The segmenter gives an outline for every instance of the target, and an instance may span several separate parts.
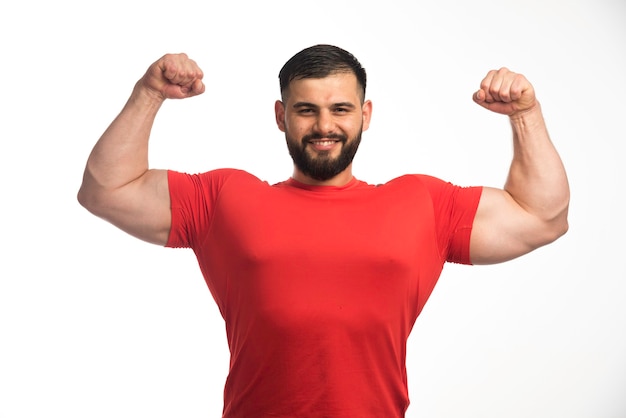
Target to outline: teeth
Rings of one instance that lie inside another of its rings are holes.
[[[327,140],[325,141],[313,141],[315,144],[320,145],[327,146],[325,145],[330,145],[335,143],[335,141]]]

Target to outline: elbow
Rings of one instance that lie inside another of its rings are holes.
[[[553,217],[548,220],[545,226],[545,244],[551,243],[555,241],[567,233],[569,229],[568,214],[568,205],[565,206],[557,215]]]
[[[569,224],[567,216],[567,214],[565,214],[562,221],[561,220],[561,225],[559,230],[559,234],[557,238],[562,236],[566,234],[568,232],[569,228]]]
[[[78,192],[77,195],[77,200],[80,205],[84,208],[93,213],[94,202],[94,198],[90,194],[84,187],[81,187]]]
[[[525,240],[525,249],[522,254],[524,254],[553,243],[566,234],[569,228],[566,216],[562,218],[539,222],[536,226],[535,232],[526,236],[530,239]]]
[[[557,225],[553,227],[553,237],[552,241],[555,241],[567,233],[569,229],[569,224],[567,220],[567,218],[566,218],[562,220]]]
[[[103,205],[103,200],[99,193],[91,188],[83,184],[79,190],[77,194],[77,200],[80,205],[88,211],[93,214],[97,216],[101,216],[102,209]]]
[[[568,212],[569,214],[569,195],[564,201],[561,210],[555,219],[557,236],[556,239],[566,234],[569,229]]]
[[[544,210],[534,215],[534,227],[531,229],[535,232],[527,236],[534,237],[527,242],[531,250],[550,244],[562,237],[568,232],[569,228],[568,214],[569,206],[569,199],[563,199],[562,203],[552,206],[551,210]]]
[[[106,187],[93,176],[90,171],[86,170],[76,197],[79,204],[92,214],[101,217],[103,216],[104,212],[111,203],[112,190]]]

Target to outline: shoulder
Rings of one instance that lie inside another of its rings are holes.
[[[190,173],[182,172],[174,170],[168,170],[168,175],[170,178],[183,177],[187,177],[203,179],[212,179],[210,180],[220,179],[225,180],[229,178],[252,178],[256,179],[256,177],[248,172],[240,169],[228,168],[222,168],[218,169],[215,169],[204,172],[198,173]]]
[[[399,189],[404,193],[410,193],[417,198],[421,199],[426,198],[432,201],[435,206],[444,206],[457,205],[473,207],[477,206],[483,188],[479,186],[461,186],[434,176],[422,174],[408,174],[396,178],[381,186]]]
[[[199,173],[192,174],[173,170],[168,170],[168,180],[170,187],[186,187],[193,186],[205,188],[207,187],[212,188],[217,187],[219,188],[228,183],[242,184],[251,183],[267,184],[248,172],[240,169],[222,168]]]
[[[385,188],[397,188],[418,190],[427,191],[435,191],[449,187],[454,187],[451,183],[430,175],[420,174],[407,174],[395,178],[379,186]]]

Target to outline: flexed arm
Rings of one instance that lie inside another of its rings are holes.
[[[503,189],[485,188],[477,212],[472,232],[470,254],[473,264],[485,264],[501,262],[520,256],[555,240],[568,230],[569,185],[563,164],[549,136],[540,106],[533,87],[524,76],[503,68],[489,72],[474,95],[474,102],[494,112],[508,115],[513,131],[513,157],[507,180]]]
[[[148,169],[148,144],[151,130],[158,111],[166,99],[180,99],[195,96],[204,92],[203,73],[196,63],[184,54],[168,54],[153,63],[142,78],[137,82],[129,99],[120,113],[103,134],[94,147],[88,159],[81,187],[78,193],[78,201],[92,213],[105,219],[128,233],[146,241],[161,245],[166,243],[171,223],[171,213],[166,171]]]

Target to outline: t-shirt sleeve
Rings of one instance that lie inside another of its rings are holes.
[[[211,171],[200,174],[189,174],[168,170],[168,182],[171,205],[171,228],[166,246],[176,248],[193,248],[198,244],[198,240],[205,236],[211,223],[213,211],[221,189],[233,171],[224,169]]]
[[[439,247],[443,258],[447,261],[462,264],[471,264],[470,257],[470,240],[473,223],[481,196],[483,188],[478,186],[470,187],[461,187],[430,176],[420,176],[430,193],[432,199]]]

